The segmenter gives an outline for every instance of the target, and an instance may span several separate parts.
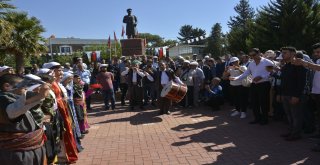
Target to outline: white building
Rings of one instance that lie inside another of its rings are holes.
[[[192,56],[193,54],[197,54],[199,59],[203,58],[204,51],[205,45],[178,45],[174,47],[171,47],[169,50],[169,55],[170,57],[185,56]]]

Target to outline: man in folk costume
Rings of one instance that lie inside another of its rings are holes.
[[[11,74],[7,74],[0,77],[0,147],[0,160],[1,164],[16,165],[23,165],[27,164],[36,165],[40,165],[47,164],[44,142],[45,137],[43,128],[38,125],[29,110],[34,107],[40,104],[40,103],[48,94],[50,88],[48,84],[45,84],[40,87],[38,93],[28,98],[27,95],[27,90],[23,87],[17,87],[24,80],[17,76]]]
[[[63,71],[61,65],[56,62],[52,62],[48,64],[48,68],[53,70],[55,78],[55,82],[52,83],[52,88],[56,96],[58,107],[58,109],[61,114],[63,119],[64,129],[65,130],[62,134],[61,149],[62,152],[58,155],[58,162],[60,163],[64,162],[65,163],[74,163],[78,159],[76,142],[73,134],[71,117],[69,113],[66,101],[66,97],[62,90],[61,89],[60,85],[59,85],[63,75]]]
[[[40,109],[44,112],[45,116],[43,123],[46,128],[45,133],[47,138],[46,139],[45,144],[47,156],[48,164],[57,163],[58,159],[57,158],[58,153],[60,153],[61,149],[60,140],[62,128],[61,125],[61,115],[58,110],[55,93],[50,89],[49,91],[49,95],[44,99]],[[50,75],[51,70],[42,68],[37,73],[42,80],[43,81],[51,85],[54,81],[54,76]]]
[[[144,72],[141,70],[139,68],[140,61],[136,60],[135,59],[132,63],[131,68],[124,71],[120,74],[123,76],[127,75],[128,84],[130,97],[130,104],[131,110],[134,110],[134,106],[139,105],[140,105],[140,108],[143,109],[143,92],[142,79],[145,75],[150,81],[154,81],[153,77],[151,76],[146,72]]]
[[[159,65],[159,71],[157,75],[156,83],[156,87],[158,96],[158,105],[160,109],[160,114],[170,114],[170,112],[169,110],[171,106],[172,102],[173,101],[165,97],[161,97],[160,94],[164,86],[170,82],[170,81],[174,81],[176,83],[183,85],[183,83],[180,79],[180,78],[176,76],[173,70],[169,68],[167,68],[167,64],[164,62],[160,62]]]

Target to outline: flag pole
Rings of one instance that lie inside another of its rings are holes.
[[[115,39],[115,57],[117,57],[117,51],[116,47],[117,41]]]
[[[109,50],[110,48],[109,52],[110,50],[109,62],[111,63],[112,50],[112,47],[110,45]]]

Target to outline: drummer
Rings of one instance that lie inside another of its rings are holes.
[[[171,106],[172,102],[173,101],[165,97],[161,97],[160,94],[164,86],[170,82],[168,81],[174,81],[174,82],[179,84],[184,85],[180,78],[176,76],[173,70],[169,68],[167,68],[167,64],[164,62],[159,62],[159,71],[157,75],[156,84],[157,91],[158,97],[158,105],[160,109],[160,114],[170,114],[170,112],[169,110]]]

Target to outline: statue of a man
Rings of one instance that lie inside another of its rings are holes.
[[[126,34],[128,39],[133,38],[134,38],[136,37],[136,33],[137,29],[136,31],[137,21],[137,17],[131,14],[132,13],[132,9],[131,8],[127,9],[127,11],[128,15],[124,16],[123,21],[123,23],[126,23]]]

